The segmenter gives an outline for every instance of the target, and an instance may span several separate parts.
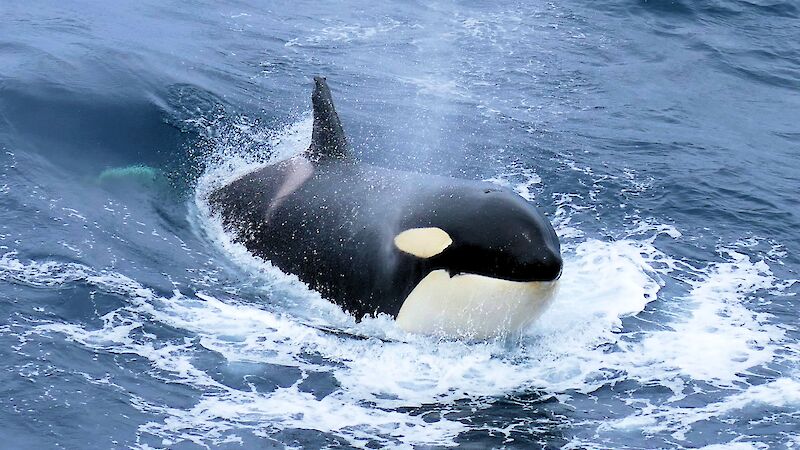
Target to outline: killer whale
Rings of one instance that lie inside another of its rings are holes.
[[[353,157],[325,77],[315,77],[312,96],[313,126],[311,145],[304,154],[255,170],[220,187],[209,195],[208,201],[213,213],[219,216],[226,230],[253,254],[267,260],[285,272],[293,274],[306,284],[359,319],[366,315],[387,314],[395,318],[399,326],[408,332],[480,339],[519,331],[539,316],[553,296],[562,270],[559,240],[551,224],[537,208],[512,191],[487,182],[392,170],[361,163]]]

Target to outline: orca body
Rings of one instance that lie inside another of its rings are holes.
[[[313,96],[314,124],[311,146],[305,154],[256,170],[211,193],[209,203],[228,231],[253,254],[268,260],[283,271],[292,274],[357,318],[382,313],[395,317],[400,327],[410,332],[480,339],[517,331],[536,319],[553,296],[562,267],[558,237],[548,220],[532,205],[512,191],[489,183],[386,169],[359,163],[352,157],[325,79],[316,76]]]

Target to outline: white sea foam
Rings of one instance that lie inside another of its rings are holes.
[[[338,43],[349,43],[355,41],[367,41],[371,40],[377,36],[393,31],[403,24],[393,19],[387,18],[383,22],[369,26],[354,24],[340,24],[324,27],[320,29],[311,31],[305,38],[301,39],[296,38],[289,41],[284,45],[287,47],[292,47],[315,46],[323,44]]]
[[[528,201],[533,201],[536,197],[532,190],[534,186],[541,184],[542,180],[538,175],[530,169],[524,166],[522,167],[517,167],[513,170],[507,171],[494,177],[484,180],[512,189]]]
[[[216,146],[208,157],[205,170],[197,184],[196,197],[202,200],[213,190],[235,179],[264,165],[287,159],[305,150],[310,143],[312,117],[309,115],[275,132],[260,130],[245,122],[238,124],[223,132],[216,142]],[[243,141],[242,136],[246,136],[245,141],[247,145],[241,145]]]
[[[468,343],[404,336],[388,318],[370,319],[358,324],[319,313],[322,321],[371,338],[361,340],[329,334],[292,316],[241,300],[221,300],[202,292],[165,298],[119,273],[96,271],[78,264],[47,262],[21,262],[11,253],[0,258],[0,278],[36,286],[54,287],[79,282],[129,299],[131,305],[104,315],[104,327],[93,329],[70,323],[43,323],[34,329],[40,333],[61,333],[79,344],[102,351],[142,355],[170,382],[191,385],[204,393],[191,408],[180,408],[139,399],[135,402],[142,410],[166,415],[166,420],[142,425],[142,431],[162,437],[167,443],[185,440],[217,444],[231,438],[239,428],[263,433],[273,429],[304,428],[335,434],[358,446],[375,436],[391,445],[427,445],[451,443],[468,425],[445,419],[430,423],[417,416],[396,411],[397,407],[416,407],[433,403],[445,406],[457,400],[473,400],[478,406],[496,397],[535,388],[556,395],[574,391],[591,392],[616,377],[673,385],[675,380],[695,377],[729,383],[743,367],[774,358],[775,344],[764,339],[781,337],[737,306],[736,297],[771,284],[762,266],[741,259],[708,268],[706,280],[697,280],[686,307],[691,312],[695,301],[721,295],[723,299],[674,324],[674,330],[650,332],[641,341],[627,342],[620,318],[638,313],[658,297],[660,273],[672,271],[665,256],[648,243],[629,241],[608,242],[587,240],[566,256],[563,287],[552,307],[514,350],[498,342]],[[195,349],[188,341],[164,342],[139,331],[143,323],[154,320],[199,336],[200,346],[223,355],[229,363],[254,362],[296,367],[304,373],[323,372],[332,374],[340,386],[331,394],[319,399],[295,385],[269,392],[234,389],[215,380],[192,362]],[[670,408],[644,410],[613,425],[618,427],[635,426],[653,430],[686,428],[696,421],[757,401],[779,406],[797,401],[781,393],[796,388],[797,380],[784,380],[765,387],[754,388],[703,410]],[[658,347],[657,343],[681,339],[686,327],[704,332],[700,321],[726,334],[727,348],[703,371],[685,361],[685,344]],[[721,301],[733,306],[733,316],[721,311]],[[308,354],[321,356],[323,362],[312,362]],[[765,346],[767,352],[759,352],[753,345]],[[619,351],[603,350],[613,343]],[[385,341],[385,336],[405,339]]]
[[[754,294],[772,289],[780,285],[764,261],[752,261],[745,255],[732,250],[725,250],[729,262],[714,264],[700,271],[698,279],[688,278],[683,279],[691,288],[689,294],[678,302],[679,313],[670,330],[651,332],[638,344],[640,353],[651,355],[658,350],[662,355],[659,360],[647,363],[659,365],[662,373],[678,372],[694,379],[707,381],[722,386],[730,386],[737,381],[744,381],[743,377],[749,368],[759,366],[772,360],[777,347],[772,343],[782,341],[785,333],[781,327],[769,324],[767,314],[753,312],[747,308],[745,301]]]
[[[710,403],[701,407],[691,407],[661,406],[648,408],[642,413],[604,425],[605,428],[631,429],[630,428],[643,430],[649,433],[668,432],[677,440],[685,440],[687,434],[695,423],[716,420],[725,420],[742,414],[747,409],[755,406],[766,405],[778,410],[784,409],[786,414],[795,414],[800,404],[800,379],[795,378],[782,377],[760,385],[747,387],[743,391],[732,394],[717,402]]]
[[[45,323],[34,328],[39,333],[61,333],[77,343],[101,351],[136,354],[147,359],[168,381],[192,386],[205,392],[196,405],[188,409],[156,406],[141,399],[137,403],[143,410],[168,415],[164,422],[147,424],[141,429],[167,440],[205,440],[218,443],[234,428],[307,428],[332,433],[360,446],[369,437],[379,436],[395,444],[448,444],[466,425],[445,418],[430,424],[420,417],[394,411],[398,407],[417,407],[431,403],[449,404],[460,399],[479,400],[530,388],[546,388],[556,391],[580,385],[591,371],[581,366],[588,352],[604,339],[585,330],[595,326],[605,335],[620,325],[617,314],[636,312],[648,301],[635,281],[616,286],[616,291],[633,300],[626,304],[613,301],[612,311],[604,310],[602,302],[591,312],[579,317],[566,313],[576,306],[584,311],[579,298],[565,298],[554,317],[573,330],[560,332],[556,320],[535,332],[537,339],[511,352],[500,342],[469,343],[405,336],[405,341],[357,340],[325,333],[290,316],[268,311],[257,305],[239,301],[221,301],[204,293],[188,296],[178,292],[166,299],[127,277],[114,272],[97,272],[80,264],[22,262],[9,254],[0,259],[0,277],[30,284],[51,286],[82,282],[94,288],[128,298],[131,305],[104,315],[102,328],[92,329],[69,323]],[[164,342],[139,331],[142,324],[151,319],[199,336],[201,346],[221,354],[231,363],[246,361],[297,367],[304,372],[329,372],[341,386],[333,393],[319,400],[296,385],[269,393],[243,391],[222,385],[193,364],[193,346],[186,341]],[[351,331],[367,336],[379,329],[379,337],[403,335],[388,318],[377,318],[352,326]],[[589,274],[585,269],[597,251],[615,250],[589,243],[587,253],[566,262],[578,279]],[[633,251],[624,245],[617,250],[618,270],[632,270],[645,277],[634,261],[627,260]],[[592,296],[586,291],[564,289],[566,295]],[[309,363],[307,354],[321,355],[325,363]],[[585,327],[575,334],[574,326]],[[586,281],[565,279],[566,283]],[[604,318],[598,326],[597,317]]]
[[[701,446],[701,450],[761,450],[768,449],[769,445],[750,442],[729,442],[724,444],[714,444],[702,447]]]

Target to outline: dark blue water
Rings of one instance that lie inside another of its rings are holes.
[[[800,332],[798,328],[800,248],[800,5],[793,1],[766,0],[499,2],[483,5],[464,2],[347,3],[158,1],[100,3],[77,1],[2,2],[0,12],[0,449],[395,447],[416,448],[799,448],[800,440]],[[565,265],[561,291],[549,311],[517,342],[463,343],[405,335],[386,317],[357,322],[296,281],[233,245],[204,204],[207,190],[263,162],[302,151],[310,136],[310,76],[327,75],[344,124],[361,160],[383,166],[494,181],[512,187],[546,211],[563,240]]]

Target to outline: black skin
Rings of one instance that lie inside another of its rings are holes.
[[[283,271],[294,274],[313,289],[359,318],[367,314],[385,313],[396,317],[405,299],[418,283],[433,270],[444,269],[452,275],[474,274],[515,281],[553,281],[561,275],[562,263],[558,238],[552,226],[537,208],[510,190],[489,183],[384,169],[359,163],[346,157],[347,147],[340,124],[338,130],[318,124],[339,123],[324,79],[316,78],[315,96],[329,99],[329,111],[318,111],[315,97],[315,134],[308,155],[313,172],[297,189],[275,202],[275,198],[282,184],[298,167],[297,160],[270,165],[236,180],[212,193],[209,199],[212,209],[220,215],[224,225],[250,252],[271,262]],[[425,259],[401,251],[394,246],[394,237],[405,229],[436,226],[449,234],[454,242],[438,255]],[[329,154],[320,151],[327,141]],[[318,121],[317,116],[336,119]]]

